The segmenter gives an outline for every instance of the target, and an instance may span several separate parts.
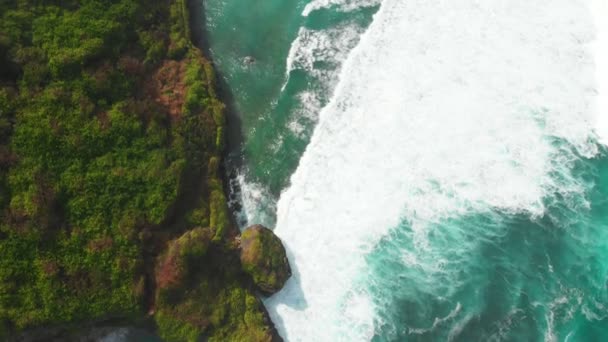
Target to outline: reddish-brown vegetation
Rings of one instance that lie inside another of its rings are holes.
[[[155,102],[163,107],[170,115],[172,119],[178,119],[182,110],[186,93],[186,85],[184,80],[187,64],[187,59],[179,61],[171,60],[165,60],[159,67],[146,83],[146,92]]]
[[[166,289],[178,286],[184,278],[183,269],[180,265],[177,255],[171,254],[165,258],[157,265],[156,280],[156,286],[160,289]]]
[[[107,236],[108,237],[104,237],[96,239],[90,241],[88,245],[88,249],[92,252],[101,252],[110,249],[113,245],[113,240],[111,237]]]

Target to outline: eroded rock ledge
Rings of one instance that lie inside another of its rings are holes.
[[[156,287],[154,315],[162,337],[167,340],[197,340],[203,336],[216,341],[281,341],[262,303],[256,295],[258,291],[264,295],[270,295],[280,290],[291,274],[284,247],[278,237],[270,230],[260,225],[255,225],[245,230],[241,236],[237,236],[227,244],[213,239],[213,231],[209,228],[196,228],[169,242],[165,252],[159,258],[155,273]]]

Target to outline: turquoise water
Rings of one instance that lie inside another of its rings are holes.
[[[209,0],[205,2],[210,47],[216,63],[231,90],[242,126],[242,144],[233,150],[233,184],[240,203],[234,207],[243,225],[260,222],[272,226],[285,243],[295,273],[285,289],[265,302],[282,337],[293,341],[608,341],[608,151],[598,141],[593,120],[597,95],[596,62],[589,46],[596,36],[589,2],[561,0],[463,1],[359,1],[355,0],[285,1]]]
[[[441,262],[441,270],[435,274],[424,267],[401,262],[397,251],[416,249],[412,245],[412,229],[405,221],[382,240],[375,251],[366,258],[372,278],[383,279],[382,283],[372,285],[371,290],[379,308],[376,319],[377,327],[373,341],[420,340],[444,340],[451,337],[461,341],[539,341],[543,340],[570,341],[605,341],[608,337],[608,331],[606,275],[608,271],[608,203],[606,196],[608,189],[608,159],[602,158],[577,162],[577,176],[589,183],[590,209],[566,201],[585,201],[581,198],[547,203],[547,213],[542,217],[532,219],[525,215],[491,212],[436,223],[432,228],[435,233],[429,239],[431,254],[422,256],[419,264]],[[407,286],[411,282],[422,286]]]
[[[259,1],[245,6],[239,1],[211,0],[204,3],[206,14],[206,27],[211,53],[234,98],[235,108],[241,121],[243,141],[230,152],[237,159],[244,159],[245,168],[240,168],[236,186],[245,187],[243,204],[246,209],[241,212],[242,222],[249,220],[274,226],[275,202],[296,167],[317,122],[320,109],[327,103],[336,82],[340,64],[357,42],[360,35],[370,22],[377,7],[371,4],[347,13],[336,11],[326,11],[316,12],[307,17],[300,15],[309,1]],[[252,56],[253,62],[245,61]]]

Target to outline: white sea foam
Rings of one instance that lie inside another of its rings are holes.
[[[129,329],[127,328],[117,328],[99,339],[99,342],[122,342],[127,341],[129,333]]]
[[[318,114],[322,107],[322,100],[318,91],[307,90],[298,94],[298,107],[294,110],[291,121],[288,122],[288,127],[294,135],[300,138],[304,138],[311,135],[313,125],[317,123],[318,119]]]
[[[292,42],[286,63],[286,82],[283,87],[283,90],[289,80],[290,73],[295,70],[303,70],[310,74],[323,83],[329,86],[333,85],[337,80],[340,65],[346,58],[351,49],[357,44],[359,37],[363,30],[361,27],[354,23],[346,23],[336,27],[320,30],[315,30],[304,27],[300,28],[296,39]],[[321,63],[322,67],[318,67]]]
[[[410,328],[410,334],[421,335],[427,333],[435,329],[439,326],[454,319],[458,315],[462,308],[461,304],[457,303],[456,307],[451,311],[450,311],[448,315],[444,317],[435,317],[435,318],[431,327],[427,329],[419,328]]]
[[[308,4],[303,11],[302,15],[307,16],[311,13],[317,10],[330,8],[335,7],[338,11],[348,12],[356,10],[360,8],[376,6],[380,4],[382,0],[314,0]]]
[[[283,91],[290,80],[290,76],[293,71],[300,70],[305,72],[315,81],[315,86],[297,94],[298,107],[292,111],[292,118],[287,125],[291,132],[302,139],[309,136],[311,131],[310,127],[317,123],[318,114],[323,104],[327,102],[331,93],[338,81],[341,64],[347,57],[349,52],[355,47],[364,29],[355,23],[347,22],[334,27],[321,30],[314,30],[303,27],[299,31],[296,39],[292,42],[286,63],[286,80],[283,86]]]
[[[593,38],[594,31],[586,1],[554,0],[550,4],[545,0],[453,0],[385,0],[370,27],[344,64],[334,98],[323,110],[311,141],[292,179],[292,186],[282,194],[278,207],[276,232],[285,242],[295,273],[282,291],[267,301],[269,311],[281,334],[290,341],[368,341],[374,332],[374,307],[364,285],[365,254],[404,217],[412,224],[418,240],[423,241],[429,223],[489,208],[540,215],[544,212],[543,199],[555,193],[581,192],[582,186],[571,179],[570,166],[576,153],[591,156],[598,152],[592,136],[595,91],[593,59],[587,48]]]
[[[355,44],[354,42],[359,35],[361,30],[358,26],[351,24],[349,25],[342,25],[334,28],[322,30],[314,30],[303,27],[299,30],[298,35],[292,44],[287,61],[287,73],[296,69],[302,69],[311,72],[315,69],[314,64],[318,62],[330,62],[343,61],[350,50]]]
[[[304,71],[311,79],[314,85],[296,94],[294,99],[295,105],[286,124],[289,133],[300,139],[308,139],[318,119],[319,112],[324,104],[329,100],[331,92],[337,83],[341,65],[350,51],[357,43],[364,29],[354,22],[343,22],[333,27],[317,30],[302,27],[299,31],[296,39],[292,42],[286,63],[286,75],[282,90],[283,92],[290,80],[289,75],[294,71]],[[241,192],[241,201],[242,207],[238,212],[238,220],[243,228],[252,223],[259,223],[269,225],[275,224],[270,213],[274,213],[275,201],[262,184],[248,181],[245,176],[247,170],[242,170],[240,175],[235,181]],[[269,146],[271,152],[276,154],[283,146],[286,137],[280,134]],[[270,111],[275,110],[278,103],[278,98],[270,105]],[[265,120],[270,116],[262,116],[260,120]]]
[[[271,226],[275,222],[269,214],[276,208],[276,204],[272,196],[264,186],[256,182],[247,180],[245,176],[245,172],[240,172],[235,179],[239,190],[241,207],[238,213],[238,220],[242,230],[243,229],[252,223],[261,224],[267,226]]]
[[[608,23],[606,19],[608,15],[608,0],[591,0],[591,10],[593,14],[596,27],[596,39],[593,47],[596,64],[596,76],[598,84],[598,91],[599,95],[597,105],[598,103],[597,114],[598,113],[596,130],[604,144],[608,144],[608,77],[605,75],[608,75]]]

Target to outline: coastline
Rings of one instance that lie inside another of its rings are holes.
[[[241,134],[239,118],[232,104],[232,96],[212,62],[204,31],[204,14],[202,1],[176,0],[154,6],[156,10],[167,9],[162,15],[171,27],[170,37],[167,26],[152,29],[162,36],[167,55],[148,65],[138,81],[145,85],[136,95],[147,101],[153,96],[161,116],[167,115],[159,125],[178,141],[176,154],[182,153],[184,159],[178,171],[170,170],[178,181],[168,185],[175,194],[156,222],[134,222],[132,243],[137,259],[132,272],[126,272],[125,296],[135,303],[129,310],[99,307],[98,311],[59,318],[46,318],[15,324],[13,314],[0,306],[0,336],[15,341],[72,340],[101,338],[105,333],[143,330],[155,333],[167,341],[191,340],[203,337],[212,340],[224,340],[281,341],[262,301],[259,288],[248,271],[243,269],[238,257],[242,252],[236,220],[228,208],[227,199],[231,197],[230,177],[226,171],[228,162],[238,162],[229,152],[240,149]],[[95,253],[112,247],[113,241],[121,236],[111,231],[104,233],[106,238],[95,244],[85,238],[75,253]],[[90,62],[84,72],[114,62],[113,57],[104,56]],[[53,279],[63,277],[63,265],[56,262],[49,269],[48,277]],[[65,302],[85,308],[95,304],[75,298],[65,298]],[[3,235],[0,242],[19,240],[21,236]],[[50,304],[65,310],[64,297]],[[83,275],[95,271],[95,266],[81,266]],[[58,222],[62,228],[72,225],[67,216]],[[81,290],[86,295],[95,289],[96,282]],[[126,257],[119,254],[109,254],[124,264]],[[165,180],[160,177],[149,181],[152,187]],[[128,50],[116,52],[120,57],[133,52]],[[79,14],[79,7],[63,10]],[[31,257],[35,262],[40,256],[36,250]],[[170,140],[167,150],[176,149]],[[134,28],[145,29],[149,27],[136,24]],[[50,255],[64,252],[60,249]],[[62,234],[55,238],[61,242]],[[110,286],[104,290],[116,290]]]
[[[197,47],[211,63],[214,67],[216,78],[216,89],[218,97],[222,100],[225,106],[226,125],[225,146],[223,157],[224,162],[228,160],[230,163],[230,170],[237,169],[242,165],[241,152],[243,141],[242,122],[237,109],[236,109],[234,97],[230,88],[223,77],[221,72],[214,61],[213,54],[210,45],[206,28],[206,20],[205,5],[203,0],[186,0],[190,13],[191,39],[195,47]]]
[[[224,144],[220,166],[220,173],[222,180],[226,197],[228,201],[231,222],[235,227],[239,227],[238,221],[235,212],[239,211],[242,206],[241,191],[237,179],[238,173],[244,164],[243,155],[243,150],[244,138],[242,128],[242,120],[236,107],[234,96],[221,71],[215,62],[208,37],[208,33],[206,27],[206,19],[205,4],[203,0],[186,0],[190,12],[191,39],[195,47],[201,50],[214,67],[216,77],[215,79],[217,96],[225,105],[224,112],[226,118]]]
[[[224,190],[229,206],[229,219],[233,227],[238,230],[238,225],[233,208],[235,202],[237,206],[241,206],[240,191],[232,181],[237,175],[236,173],[243,164],[242,153],[243,136],[241,119],[236,108],[234,97],[220,70],[215,63],[206,31],[206,20],[205,5],[203,0],[186,0],[189,12],[191,39],[195,47],[202,51],[206,58],[210,61],[214,68],[216,77],[215,80],[217,95],[220,100],[225,104],[224,111],[226,118],[225,126],[227,132],[224,137],[224,148],[221,152],[220,177],[222,180]],[[269,326],[272,337],[272,342],[278,342],[283,341],[278,332],[263,301],[263,296],[258,294],[257,296],[260,301],[265,321]]]

